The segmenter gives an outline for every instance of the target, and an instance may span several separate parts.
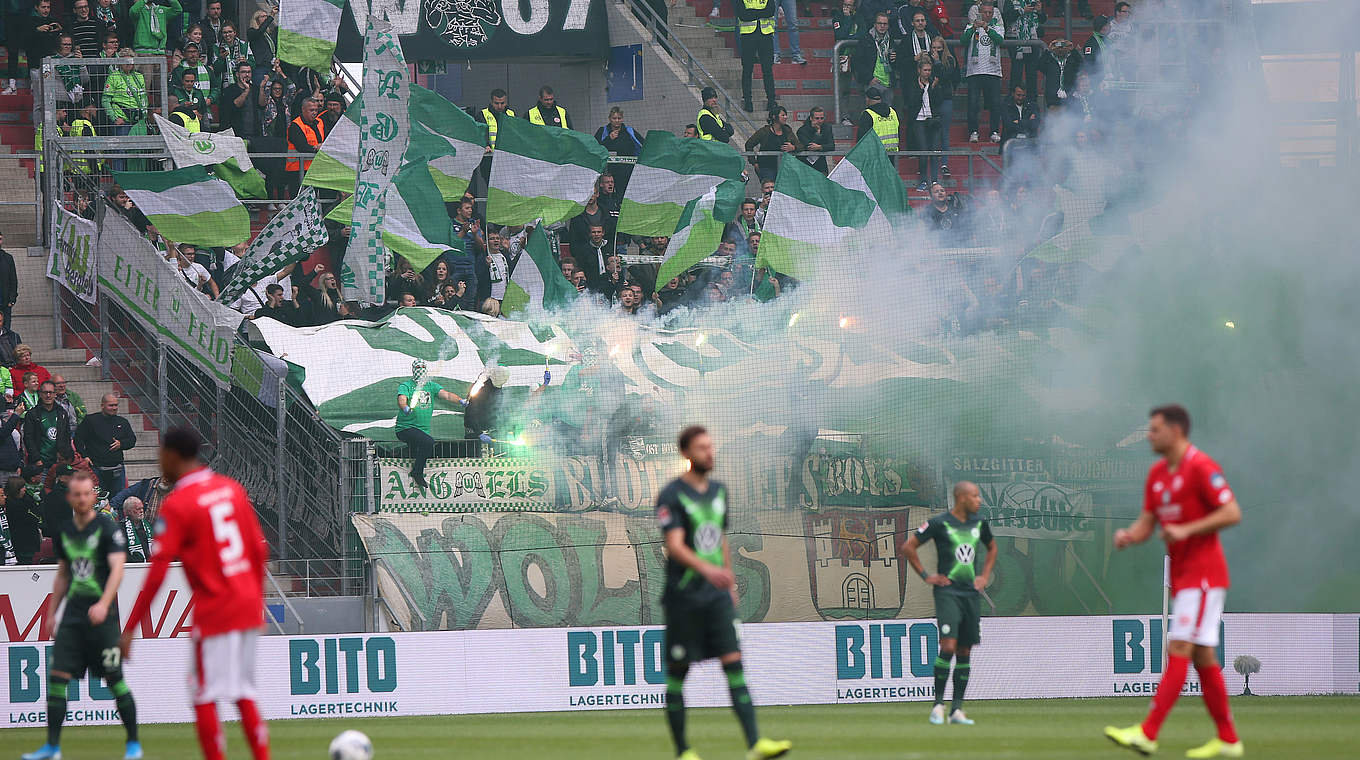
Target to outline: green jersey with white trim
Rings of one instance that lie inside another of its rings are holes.
[[[663,535],[676,528],[684,529],[685,543],[703,560],[719,566],[724,566],[723,540],[728,523],[727,490],[723,484],[710,480],[706,492],[700,493],[681,478],[676,478],[658,494],[656,512]],[[695,571],[679,563],[673,558],[667,558],[667,582],[662,601],[672,600],[681,595],[691,599],[702,599],[714,594],[727,594],[712,585]]]
[[[915,531],[916,538],[922,544],[935,540],[938,556],[936,572],[946,576],[952,582],[946,587],[936,587],[934,590],[964,594],[978,594],[973,584],[981,564],[984,549],[992,543],[993,537],[988,522],[974,514],[966,522],[961,521],[949,511],[930,518]]]

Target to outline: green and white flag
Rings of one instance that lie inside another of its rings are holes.
[[[214,175],[228,184],[239,198],[264,199],[268,197],[265,179],[258,169],[252,168],[243,172],[234,158],[229,158],[226,162],[214,165],[212,169]]]
[[[279,4],[277,54],[280,60],[311,69],[324,75],[329,75],[346,0],[288,0]]]
[[[656,278],[656,287],[659,289],[672,279],[714,253],[721,240],[726,223],[735,217],[744,198],[744,183],[740,180],[728,180],[686,205],[670,240]]]
[[[842,246],[851,232],[866,226],[877,207],[863,192],[847,189],[801,161],[786,154],[781,156],[775,187],[769,204],[758,251],[757,265],[803,280],[813,273],[817,256],[821,251]]]
[[[844,187],[861,192],[875,202],[878,208],[874,212],[875,221],[870,222],[871,227],[883,223],[894,225],[902,225],[910,213],[905,186],[891,162],[876,133],[870,132],[859,140],[857,144],[829,174],[829,179]]]
[[[677,138],[672,133],[653,129],[648,134],[629,181],[618,219],[618,232],[649,236],[669,236],[675,231],[689,204],[727,180],[740,180],[745,164],[740,154],[731,146],[720,142]]]
[[[68,290],[82,300],[92,304],[96,302],[96,250],[98,238],[98,225],[65,209],[61,204],[55,204],[52,211],[55,225],[53,243],[50,247],[47,277],[60,283]]]
[[[329,240],[315,188],[301,188],[297,196],[262,229],[252,242],[234,271],[233,279],[222,289],[218,301],[230,304],[250,287],[266,276],[279,271],[291,263],[304,260]]]
[[[527,310],[531,305],[545,309],[551,309],[569,303],[577,297],[578,292],[562,273],[559,265],[553,257],[542,224],[536,224],[527,237],[523,251],[514,268],[507,286],[501,312],[506,314]]]
[[[359,168],[354,187],[354,210],[348,247],[340,267],[340,280],[344,298],[366,304],[378,304],[385,300],[385,257],[381,231],[386,210],[388,190],[405,153],[410,136],[408,103],[409,95],[408,70],[392,24],[370,17],[365,38],[363,103],[360,113]]]
[[[383,244],[392,252],[408,260],[417,271],[424,269],[447,250],[461,250],[461,242],[453,234],[452,224],[426,164],[422,162],[413,162],[403,167],[396,176],[386,198],[386,211],[381,227]],[[339,204],[325,217],[329,220],[348,225],[352,223],[353,199],[347,198]]]
[[[226,182],[210,177],[202,166],[155,172],[113,172],[114,182],[122,187],[138,208],[166,239],[180,243],[189,243],[202,246],[228,247],[248,239],[250,234],[249,214]]]
[[[454,201],[462,197],[474,172],[481,163],[488,140],[488,125],[477,122],[465,112],[439,94],[417,85],[411,85],[410,111],[411,121],[429,131],[420,133],[421,149],[417,151],[417,130],[413,129],[412,143],[408,151],[408,160],[425,159],[428,163],[431,176],[445,201]],[[436,144],[432,147],[424,148],[426,136]]]
[[[349,193],[353,191],[358,170],[358,164],[360,132],[359,123],[362,97],[357,97],[340,117],[328,133],[315,154],[302,182],[303,186],[310,186]]]
[[[250,170],[252,166],[244,139],[234,135],[234,131],[229,128],[221,132],[190,132],[185,128],[166,119],[159,114],[152,114],[172,160],[177,169],[191,166],[220,164],[234,158],[243,170]]]
[[[568,219],[581,213],[608,161],[609,152],[588,134],[557,127],[536,125],[522,119],[504,118],[498,120],[497,144],[489,182],[487,213],[487,222],[505,225],[525,225],[541,218],[543,224],[552,224]]]

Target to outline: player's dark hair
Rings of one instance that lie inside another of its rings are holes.
[[[200,436],[194,431],[185,427],[176,427],[167,432],[162,439],[162,447],[187,460],[194,460],[198,458],[202,442]]]
[[[1148,417],[1161,416],[1168,424],[1180,427],[1183,433],[1188,436],[1191,428],[1191,420],[1188,411],[1182,406],[1178,404],[1167,404],[1152,408]]]
[[[679,449],[682,453],[687,451],[694,439],[701,435],[705,435],[708,431],[703,426],[697,425],[692,425],[685,428],[680,432],[677,443]]]

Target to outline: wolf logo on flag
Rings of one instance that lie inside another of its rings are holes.
[[[804,518],[812,599],[820,615],[825,619],[887,619],[895,617],[902,608],[906,586],[905,563],[898,558],[897,545],[905,535],[908,523],[908,510],[883,511],[865,510],[831,510],[808,515]]]

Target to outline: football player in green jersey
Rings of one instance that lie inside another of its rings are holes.
[[[690,462],[689,471],[666,486],[657,497],[657,517],[663,533],[667,557],[667,581],[661,602],[666,626],[667,678],[667,717],[679,760],[700,760],[686,740],[683,683],[691,663],[718,657],[729,685],[733,708],[742,726],[748,747],[747,760],[763,760],[784,755],[793,747],[790,741],[776,741],[759,736],[753,703],[745,680],[738,637],[739,622],[735,612],[736,590],[729,544],[724,532],[728,522],[726,486],[708,477],[716,462],[711,436],[700,426],[686,427],[679,436],[678,449]]]
[[[970,651],[980,640],[981,593],[989,583],[997,558],[996,546],[989,524],[977,516],[981,506],[980,490],[976,484],[962,480],[953,486],[954,505],[949,511],[930,518],[911,534],[901,548],[911,566],[933,588],[940,638],[939,652],[934,665],[935,684],[934,703],[929,719],[933,725],[945,723],[944,692],[950,673],[950,661],[954,658],[953,679],[954,692],[948,721],[955,724],[972,725],[974,721],[966,717],[961,707],[971,671]],[[938,557],[935,574],[927,573],[916,549],[932,539],[936,542]],[[980,547],[986,547],[986,559],[981,572],[976,571]]]

